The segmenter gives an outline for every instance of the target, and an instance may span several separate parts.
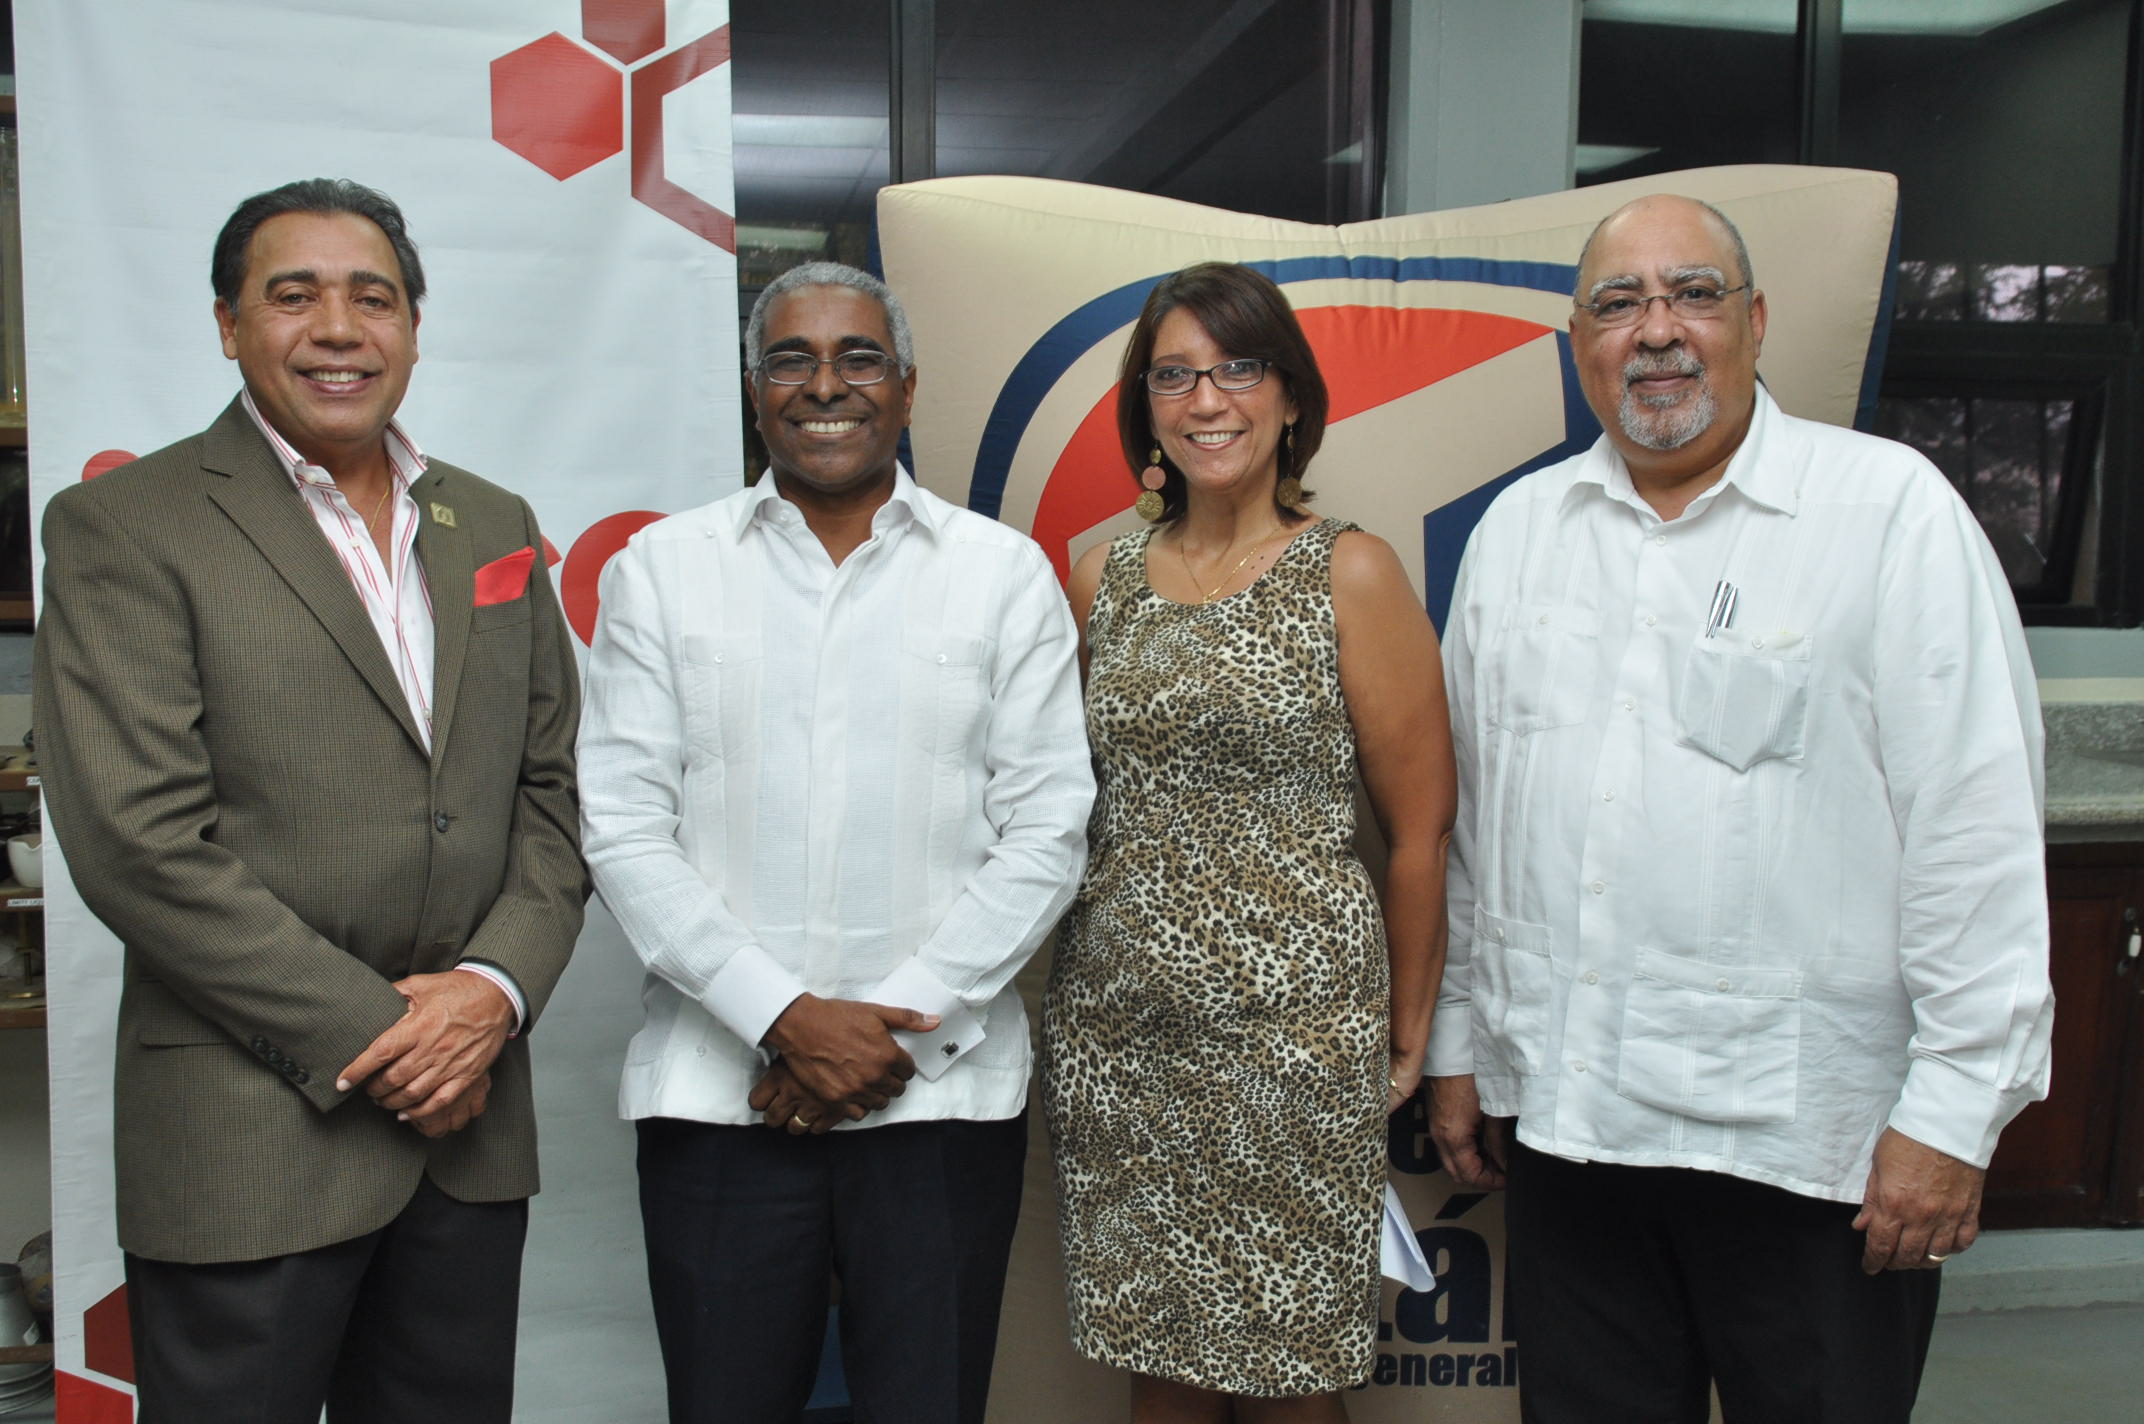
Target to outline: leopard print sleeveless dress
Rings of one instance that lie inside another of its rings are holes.
[[[1145,567],[1150,530],[1123,536],[1112,546],[1090,615],[1087,723],[1099,777],[1086,877],[1061,930],[1043,1007],[1043,1100],[1053,1141],[1074,1347],[1098,1361],[1219,1391],[1264,1396],[1312,1394],[1357,1384],[1373,1364],[1385,1147],[1388,974],[1381,910],[1353,847],[1355,743],[1341,691],[1329,572],[1334,538],[1353,526],[1327,519],[1301,532],[1248,589],[1203,606],[1176,604],[1153,593]]]

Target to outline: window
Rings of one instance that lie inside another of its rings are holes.
[[[1345,222],[1376,216],[1382,181],[1379,60],[1390,0],[1176,0],[1087,0],[1077,5],[1033,6],[994,0],[852,0],[829,15],[769,0],[732,0],[731,21],[740,312],[783,270],[821,257],[870,268],[875,197],[881,185],[937,176],[1005,173],[1097,183],[1297,221]],[[746,418],[747,480],[765,467],[765,453]]]
[[[1959,488],[1999,551],[2027,622],[2134,625],[2144,621],[2144,560],[2123,557],[2144,542],[2144,365],[2136,349],[2144,321],[2138,254],[2144,223],[2144,45],[2136,0],[1585,0],[1582,32],[1579,171],[1582,184],[1721,162],[1798,161],[1891,170],[1900,180],[1899,253],[1877,431],[1922,449]],[[1676,82],[1658,82],[1671,60]]]
[[[1362,121],[1374,80],[1352,49],[1374,17],[1367,5],[1186,0],[1160,7],[1147,0],[1090,0],[1075,6],[1016,6],[996,0],[936,0],[937,171],[940,175],[998,173],[1044,176],[1098,184],[1301,221],[1341,222],[1374,216],[1378,145]]]
[[[1580,186],[1704,166],[1747,163],[1789,163],[1797,160],[1797,0],[1749,0],[1737,5],[1646,0],[1589,0],[1581,9],[1579,119],[1575,165]],[[1659,81],[1669,71],[1674,83]]]

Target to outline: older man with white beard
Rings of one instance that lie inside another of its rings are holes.
[[[1434,1134],[1446,1166],[1464,1186],[1508,1186],[1510,1313],[1526,1349],[1525,1420],[1702,1423],[1714,1383],[1728,1421],[1906,1424],[1918,1386],[1944,1261],[1975,1241],[1982,1174],[2002,1127],[2047,1087],[2051,1011],[2041,833],[2041,735],[2033,677],[2004,575],[1969,512],[1935,469],[1904,446],[1786,416],[1755,380],[1768,312],[1739,233],[1714,208],[1655,195],[1604,219],[1581,253],[1571,334],[1582,386],[1606,433],[1590,451],[1518,482],[1488,510],[1463,559],[1445,644],[1461,790],[1450,882],[1451,948],[1430,1050]]]

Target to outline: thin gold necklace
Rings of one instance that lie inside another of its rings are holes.
[[[390,498],[395,492],[395,478],[390,474],[385,490],[376,502],[370,514],[364,522],[369,534],[375,533],[378,521]]]
[[[1283,526],[1277,525],[1256,541],[1246,553],[1213,588],[1200,598],[1199,606],[1209,605],[1249,562],[1260,552],[1276,533],[1283,532]],[[1179,540],[1179,555],[1195,592],[1201,585],[1201,581],[1190,563],[1184,540],[1180,533]]]

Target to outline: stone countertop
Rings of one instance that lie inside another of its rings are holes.
[[[2049,701],[2042,706],[2046,735],[2047,835],[2052,842],[2144,839],[2144,704],[2136,701]]]

